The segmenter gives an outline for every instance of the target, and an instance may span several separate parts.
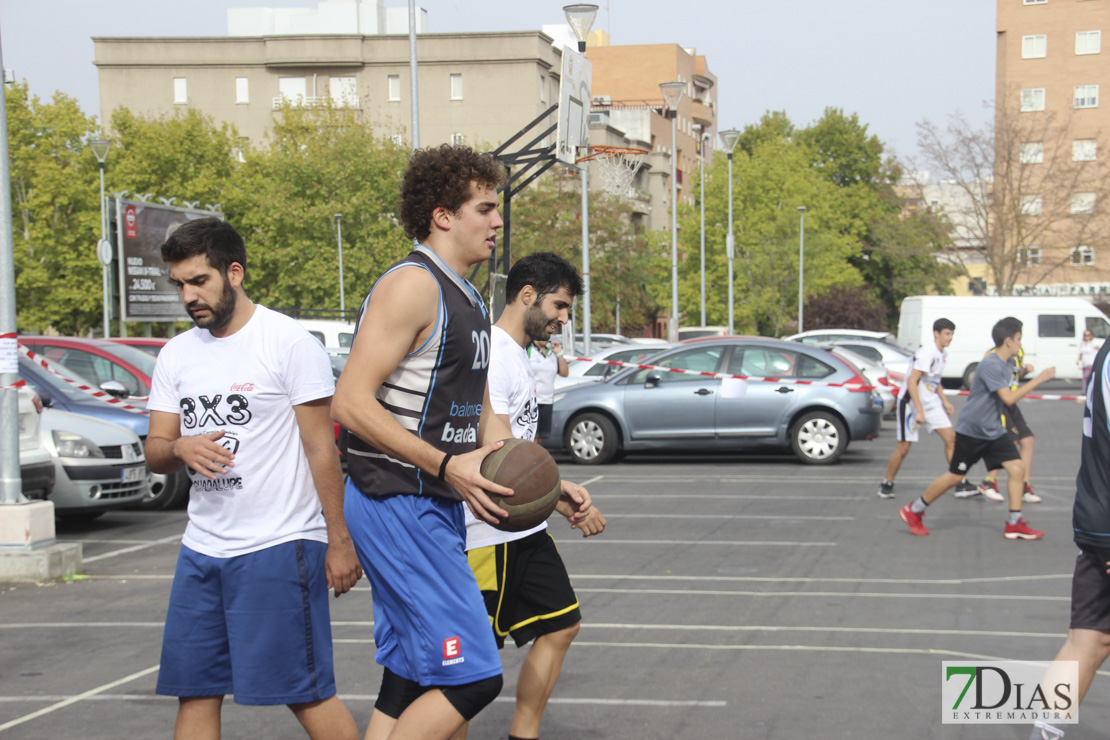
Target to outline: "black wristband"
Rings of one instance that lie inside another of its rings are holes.
[[[446,453],[442,460],[437,477],[441,481],[445,480],[445,475],[448,462],[454,455],[451,453]]]

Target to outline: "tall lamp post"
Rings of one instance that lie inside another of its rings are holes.
[[[805,214],[807,209],[804,205],[797,208],[800,214],[799,267],[799,285],[798,308],[798,333],[803,333],[804,277],[804,246],[805,224]]]
[[[678,293],[677,206],[677,146],[676,139],[677,107],[684,93],[686,84],[678,81],[659,84],[667,109],[667,114],[671,119],[671,181],[672,189],[671,212],[672,250],[672,303],[668,337],[669,341],[676,342],[678,335],[679,307]]]
[[[728,307],[728,335],[734,335],[734,264],[735,246],[733,216],[733,151],[742,132],[735,129],[730,129],[720,133],[721,140],[726,150],[728,163],[728,231],[726,241],[726,250],[728,269],[728,289],[727,293]]]
[[[98,162],[100,185],[101,237],[97,245],[97,256],[102,265],[103,313],[103,337],[110,337],[110,282],[109,269],[112,254],[111,245],[107,238],[108,226],[108,219],[105,196],[105,164],[111,145],[111,141],[100,139],[90,141],[90,147]]]
[[[591,351],[591,309],[589,255],[589,221],[588,182],[588,162],[582,162],[579,169],[581,184],[581,252],[583,293],[582,297],[583,313],[582,321],[583,335],[583,350],[587,357]],[[563,7],[567,21],[577,40],[579,53],[585,54],[588,35],[598,11],[598,6],[591,4],[572,4]]]
[[[334,217],[336,221],[338,253],[339,283],[340,311],[340,320],[345,320],[345,299],[343,269],[343,255],[341,229],[341,223],[342,213],[335,213]]]
[[[706,291],[705,268],[705,208],[704,197],[705,175],[704,167],[705,163],[705,147],[708,137],[702,125],[695,125],[695,129],[698,135],[698,144],[700,179],[700,193],[699,197],[700,213],[700,326],[706,326]]]

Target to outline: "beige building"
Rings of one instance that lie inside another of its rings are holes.
[[[1018,142],[1021,168],[1033,168],[1025,182],[1034,183],[1021,205],[1032,218],[1056,218],[1045,231],[1044,243],[1024,250],[1025,269],[1022,274],[1031,293],[1101,295],[1110,294],[1110,189],[1105,181],[1105,167],[1091,164],[1110,156],[1110,101],[1101,99],[1101,92],[1110,92],[1110,62],[1101,48],[1101,31],[1110,29],[1110,4],[1099,0],[997,0],[996,100],[1000,108],[995,121],[995,184],[1006,181],[998,169],[1004,160],[1001,151],[1010,130],[1026,131],[1029,141]],[[1046,183],[1042,192],[1037,192],[1036,182]]]

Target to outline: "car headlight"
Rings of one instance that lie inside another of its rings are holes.
[[[90,458],[105,458],[104,453],[97,445],[90,440],[80,435],[66,431],[54,430],[52,434],[53,440],[58,452],[59,457]]]
[[[558,393],[553,396],[553,404],[556,403],[566,396],[565,392],[561,393]]]

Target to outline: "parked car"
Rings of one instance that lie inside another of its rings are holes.
[[[150,496],[150,473],[146,467],[142,443],[137,435],[126,427],[89,416],[48,408],[43,413],[40,428],[40,438],[52,456],[56,477],[55,488],[50,500],[54,503],[56,516],[63,519],[92,520],[111,509],[129,506]]]
[[[795,341],[810,344],[819,344],[856,339],[868,339],[886,342],[897,346],[897,341],[894,334],[888,332],[848,329],[822,329],[808,331],[782,338],[787,341]]]
[[[895,386],[900,386],[913,354],[903,348],[882,341],[865,339],[855,339],[851,340],[837,340],[829,344],[833,346],[842,347],[875,363],[883,366],[889,379]]]
[[[18,402],[19,442],[19,454],[22,495],[29,500],[46,500],[51,494],[55,485],[55,470],[49,450],[42,444],[39,434],[41,413],[43,409],[40,399],[33,389],[28,387],[19,387],[17,391]]]
[[[594,382],[603,380],[625,369],[621,367],[583,360],[575,360],[568,363],[568,377],[556,376],[554,384],[555,389],[586,382]],[[635,363],[672,347],[667,343],[658,342],[654,344],[620,344],[598,349],[591,353],[592,359]]]
[[[157,357],[163,347],[169,340],[166,338],[142,337],[110,337],[110,341],[135,348]]]
[[[297,319],[298,323],[320,342],[330,352],[340,351],[348,354],[353,343],[355,330],[355,323],[346,321],[314,319]]]
[[[62,365],[76,375],[88,380],[90,384],[119,397],[140,398],[144,399],[149,396],[155,362],[155,358],[147,352],[108,340],[66,337],[20,336],[19,343],[50,361]]]
[[[602,348],[617,345],[626,345],[632,343],[631,339],[621,334],[605,333],[595,333],[591,332],[591,348]],[[584,333],[576,333],[574,336],[574,344],[580,346],[584,345]],[[551,338],[556,341],[561,341],[560,337],[556,336]]]
[[[842,345],[828,344],[821,347],[858,370],[868,383],[874,386],[883,403],[883,417],[891,417],[895,415],[896,396],[885,366],[855,352]]]
[[[760,337],[711,338],[676,347],[650,359],[655,369],[628,369],[600,382],[574,386],[556,390],[551,435],[542,442],[548,448],[567,451],[577,464],[605,464],[624,452],[659,449],[704,451],[761,448],[790,448],[803,463],[826,464],[838,461],[852,440],[874,439],[881,427],[882,401],[874,391],[826,384],[868,385],[863,377],[847,364],[821,348]],[[812,386],[788,382],[749,382],[704,375],[667,372],[668,367],[698,372],[815,381]]]
[[[677,337],[679,342],[712,337],[722,337],[728,335],[728,328],[724,326],[693,326],[689,327],[680,327],[677,332]]]
[[[149,417],[107,404],[59,378],[21,355],[19,359],[19,375],[39,393],[45,406],[93,417],[125,426],[136,434],[144,443],[149,430]],[[135,504],[140,508],[159,510],[178,507],[187,502],[191,485],[191,481],[186,470],[182,468],[168,475],[152,474],[150,484],[150,495]],[[70,372],[71,378],[85,384],[89,383]]]

